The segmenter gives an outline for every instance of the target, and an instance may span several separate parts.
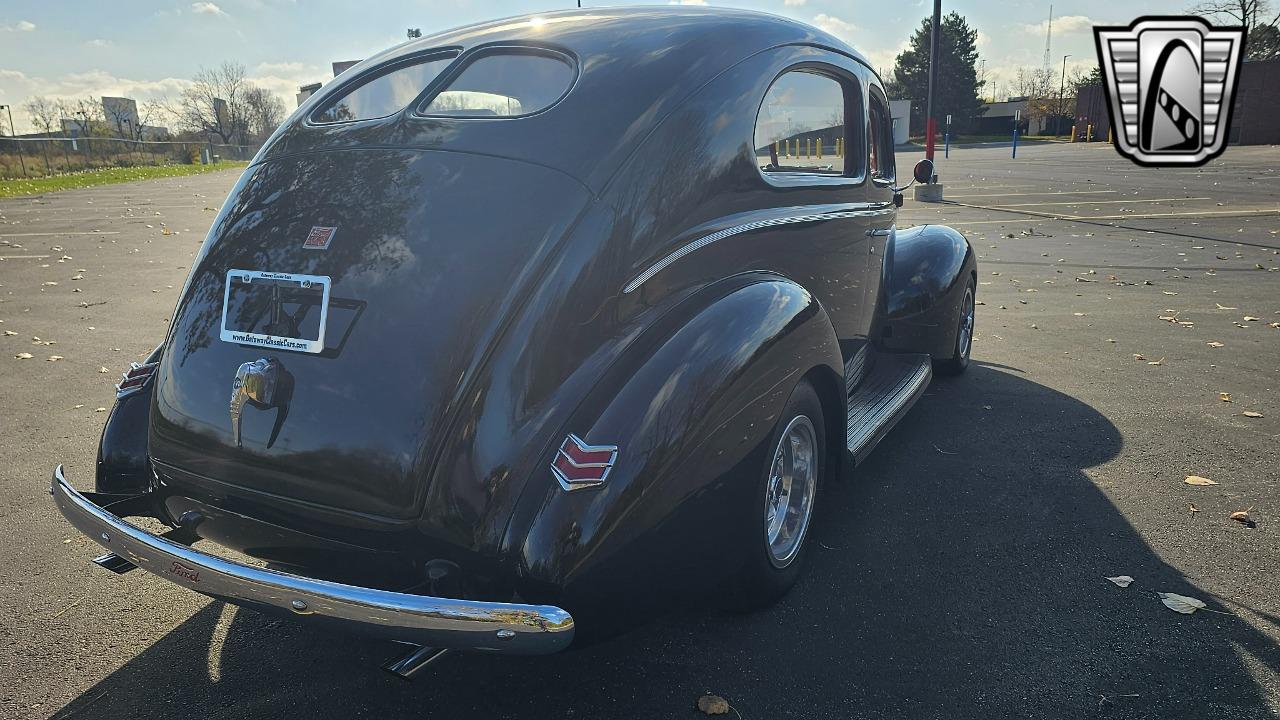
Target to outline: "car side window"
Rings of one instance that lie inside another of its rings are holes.
[[[400,65],[364,81],[333,100],[327,102],[312,114],[311,122],[317,124],[329,124],[387,117],[405,108],[453,61],[455,53],[439,55],[417,62]]]
[[[892,182],[895,178],[895,171],[891,116],[889,110],[882,97],[877,92],[871,92],[868,107],[868,169],[873,180]]]
[[[850,152],[846,122],[848,107],[845,84],[833,77],[808,69],[786,72],[776,79],[766,94],[757,118],[754,137],[757,165],[764,174],[800,173],[838,176],[861,174],[861,152]]]
[[[575,77],[575,68],[561,56],[532,52],[496,52],[479,56],[469,62],[453,80],[433,97],[421,113],[426,115],[475,118],[520,116],[540,111],[554,104],[570,89]]]

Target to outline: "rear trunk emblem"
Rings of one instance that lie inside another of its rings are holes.
[[[551,466],[552,471],[564,490],[568,491],[603,485],[617,458],[619,448],[615,445],[589,445],[573,434],[569,434],[561,445]]]
[[[313,226],[303,244],[303,249],[323,250],[328,249],[336,232],[337,227],[325,227]]]
[[[230,413],[233,437],[236,447],[242,447],[241,436],[241,419],[246,405],[262,409],[276,408],[277,415],[267,447],[271,447],[277,438],[281,427],[288,413],[288,406],[292,396],[293,378],[276,358],[263,358],[255,361],[243,363],[238,369],[233,381],[230,402]]]

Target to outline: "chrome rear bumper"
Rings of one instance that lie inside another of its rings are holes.
[[[149,533],[104,509],[74,489],[65,478],[60,464],[54,471],[50,491],[60,512],[79,531],[128,562],[180,586],[228,602],[262,611],[293,616],[361,634],[432,647],[528,655],[553,653],[567,647],[574,635],[574,621],[568,613],[557,607],[439,598],[351,586],[250,566],[226,560]]]

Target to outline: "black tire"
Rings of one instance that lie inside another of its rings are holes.
[[[822,483],[829,469],[822,405],[815,390],[808,381],[802,380],[795,388],[769,437],[762,465],[756,472],[753,497],[747,520],[750,532],[747,558],[731,586],[729,604],[733,609],[745,611],[768,607],[785,595],[800,577],[808,552],[812,521]],[[815,445],[811,460],[816,474],[805,520],[794,553],[784,560],[775,559],[768,537],[768,514],[764,509],[766,498],[772,488],[771,476],[775,457],[779,452],[784,433],[791,427],[801,431],[806,424],[811,429]],[[804,417],[808,423],[792,424]]]
[[[954,376],[963,373],[970,363],[974,325],[976,288],[974,278],[970,275],[961,298],[952,357],[934,361],[934,370],[936,374]]]

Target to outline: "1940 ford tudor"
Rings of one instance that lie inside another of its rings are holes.
[[[232,189],[198,254],[162,346],[126,373],[100,443],[95,493],[77,491],[57,468],[51,492],[63,516],[109,552],[94,562],[118,573],[138,568],[227,602],[416,646],[394,669],[406,676],[447,648],[533,655],[561,650],[578,636],[645,618],[687,590],[713,583],[740,605],[762,607],[796,582],[821,487],[865,456],[924,390],[934,372],[959,373],[968,364],[974,316],[975,258],[966,239],[945,226],[894,227],[901,191],[883,82],[853,48],[814,28],[764,14],[697,8],[579,10],[496,21],[415,40],[359,63],[309,99],[271,138]],[[155,517],[171,529],[156,535],[124,520]],[[262,562],[232,560],[221,545]]]

